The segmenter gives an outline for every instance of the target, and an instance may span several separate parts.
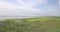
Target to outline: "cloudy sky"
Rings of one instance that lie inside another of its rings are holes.
[[[0,0],[0,15],[4,15],[15,16],[60,16],[60,0]]]

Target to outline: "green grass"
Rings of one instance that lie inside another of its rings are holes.
[[[53,17],[55,18],[45,17],[41,17],[43,18],[34,18],[26,19],[27,21],[32,22],[34,23],[35,21],[36,21],[37,25],[40,26],[38,25],[42,23],[44,26],[45,27],[47,28],[48,32],[60,32],[60,18],[57,18]],[[39,22],[41,23],[38,23],[37,22],[41,21]],[[34,22],[33,22],[33,21],[34,21]]]
[[[31,18],[19,19],[24,21],[20,22],[16,22],[13,20],[12,19],[8,20],[9,19],[2,21],[6,23],[4,25],[7,23],[9,24],[7,26],[0,26],[0,32],[60,32],[60,18],[58,17],[38,17],[36,18]],[[15,20],[16,20],[16,19],[15,18]],[[8,30],[7,31],[7,29],[8,29]]]

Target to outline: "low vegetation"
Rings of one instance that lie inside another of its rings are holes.
[[[31,18],[19,19],[8,19],[1,21],[0,22],[0,32],[60,32],[60,17],[38,17],[36,18]]]

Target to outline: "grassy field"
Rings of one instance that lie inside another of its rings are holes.
[[[19,19],[8,19],[1,21],[0,22],[0,32],[60,32],[60,17],[38,17],[36,18],[31,18]],[[16,20],[16,21],[15,22],[15,20]],[[2,23],[2,24],[1,25],[1,23]]]
[[[42,24],[44,27],[46,27],[46,28],[48,32],[60,32],[60,18],[59,17],[41,17],[41,18],[29,18],[29,19],[24,19],[31,22],[33,22],[33,23],[36,22],[35,24],[37,23],[38,26],[39,26],[39,24]],[[37,22],[38,22],[38,23]]]

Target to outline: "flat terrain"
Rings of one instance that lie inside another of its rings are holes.
[[[19,19],[8,19],[1,21],[0,22],[0,32],[60,32],[60,17],[38,17],[36,18],[31,18]]]

